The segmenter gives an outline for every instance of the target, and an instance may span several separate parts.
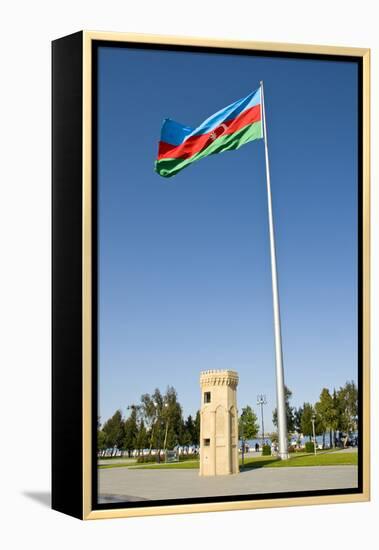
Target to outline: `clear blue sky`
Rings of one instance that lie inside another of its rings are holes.
[[[153,172],[162,120],[167,116],[194,128],[214,112],[254,90],[264,80],[281,307],[285,381],[293,392],[293,405],[316,401],[322,388],[343,385],[347,379],[357,379],[357,66],[351,63],[105,48],[99,49],[99,413],[103,422],[117,410],[139,400],[141,394],[174,385],[186,415],[195,413],[200,404],[199,373],[205,369],[236,369],[240,375],[238,406],[255,405],[257,393],[267,394],[266,427],[271,430],[272,409],[276,406],[273,319],[263,140],[252,142],[238,150],[205,158],[167,180]]]

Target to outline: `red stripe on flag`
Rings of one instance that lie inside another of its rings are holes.
[[[159,143],[158,160],[165,158],[180,158],[187,159],[205,148],[216,139],[222,135],[231,134],[241,129],[245,126],[261,120],[261,105],[256,105],[244,111],[236,118],[228,120],[221,124],[212,131],[204,134],[187,138],[183,143],[178,146],[174,146],[168,143],[160,141]]]

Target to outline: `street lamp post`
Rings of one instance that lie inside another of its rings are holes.
[[[262,450],[263,452],[264,438],[264,424],[263,405],[267,405],[266,396],[262,394],[261,394],[257,396],[257,405],[260,405],[261,409],[261,413],[262,431]]]
[[[316,444],[315,429],[315,425],[316,415],[314,414],[313,413],[311,418],[313,433],[314,449],[314,453],[316,456]]]

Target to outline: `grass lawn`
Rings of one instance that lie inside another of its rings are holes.
[[[358,454],[354,452],[348,453],[340,453],[320,452],[318,455],[301,453],[291,455],[290,460],[281,460],[275,457],[262,457],[245,459],[245,464],[244,469],[265,468],[288,467],[321,466],[348,465],[357,465],[358,461]]]
[[[294,467],[315,466],[352,465],[357,465],[358,461],[358,454],[355,452],[348,452],[342,453],[325,451],[316,455],[312,454],[300,453],[292,454],[290,459],[284,461],[272,456],[252,458],[246,458],[243,469],[240,460],[241,470],[247,470],[259,468]],[[150,464],[152,463],[129,466],[130,469],[199,469],[199,460],[193,460],[167,464]],[[126,466],[121,464],[100,466],[100,468],[106,468]]]

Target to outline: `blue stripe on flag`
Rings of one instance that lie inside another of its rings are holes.
[[[214,114],[207,119],[189,135],[199,135],[210,132],[222,123],[228,120],[235,118],[245,110],[257,105],[261,104],[261,91],[259,87],[258,89],[247,96],[233,103]]]
[[[161,131],[161,141],[171,144],[175,146],[180,145],[190,133],[194,131],[193,128],[183,125],[170,119],[166,118],[163,123]]]
[[[246,110],[261,103],[261,89],[259,88],[254,92],[222,109],[205,120],[201,125],[194,129],[188,126],[183,125],[173,120],[166,118],[163,123],[161,131],[161,141],[171,144],[175,146],[180,145],[187,137],[200,135],[210,132],[222,123],[228,120],[233,119]]]

